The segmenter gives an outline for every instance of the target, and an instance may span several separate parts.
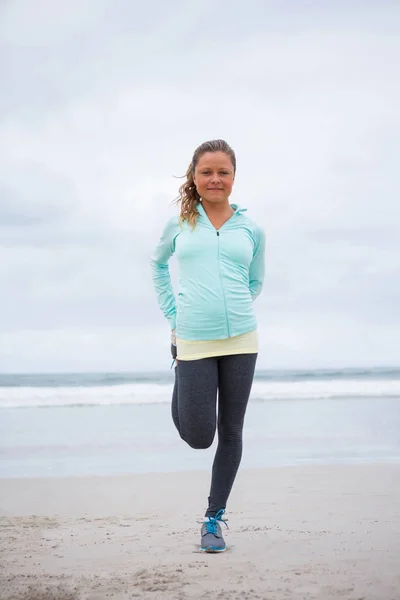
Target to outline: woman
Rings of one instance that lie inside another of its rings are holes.
[[[160,306],[172,329],[172,339],[176,347],[175,383],[172,402],[172,418],[181,438],[195,449],[210,448],[218,428],[218,445],[213,465],[211,487],[205,518],[201,531],[201,550],[208,552],[220,552],[226,549],[220,525],[241,459],[242,451],[242,430],[258,352],[257,325],[252,303],[261,291],[264,275],[265,236],[263,230],[245,215],[246,210],[229,202],[236,171],[236,157],[230,146],[224,140],[215,140],[204,143],[196,149],[186,174],[186,181],[179,189],[180,215],[169,220],[152,257],[153,280]],[[175,252],[178,263],[178,298],[176,303],[167,262]],[[218,392],[218,419],[215,413]]]

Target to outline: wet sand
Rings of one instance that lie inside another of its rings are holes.
[[[311,466],[240,471],[229,504],[227,514],[229,527],[225,536],[229,551],[218,555],[203,554],[199,549],[199,530],[209,486],[209,473],[202,472],[78,478],[0,479],[1,552],[0,559],[0,598],[6,600],[90,600],[140,598],[185,600],[193,598],[283,600],[343,599],[348,600],[400,600],[400,465],[376,465],[350,466]]]

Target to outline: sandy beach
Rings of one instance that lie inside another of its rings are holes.
[[[240,471],[227,512],[229,528],[226,532],[228,551],[219,555],[206,555],[199,551],[199,532],[209,476],[206,472],[134,475],[112,477],[19,479],[0,479],[1,549],[1,600],[62,600],[115,598],[171,599],[210,598],[280,600],[293,599],[400,600],[400,465],[374,465],[351,466],[312,466]]]

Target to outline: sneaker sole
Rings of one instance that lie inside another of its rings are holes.
[[[224,548],[212,548],[214,547],[202,548],[202,547],[199,549],[203,552],[210,553],[219,553],[223,552],[227,550],[227,549],[226,545]]]

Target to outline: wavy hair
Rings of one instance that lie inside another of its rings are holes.
[[[196,166],[201,156],[208,152],[223,152],[228,155],[231,160],[235,174],[236,170],[236,157],[233,150],[226,141],[220,139],[203,142],[195,151],[185,176],[187,180],[179,187],[179,195],[176,199],[176,203],[180,203],[180,216],[179,221],[181,225],[185,220],[194,228],[196,224],[199,213],[197,209],[197,205],[200,200],[200,195],[199,195],[194,182],[194,174]]]

